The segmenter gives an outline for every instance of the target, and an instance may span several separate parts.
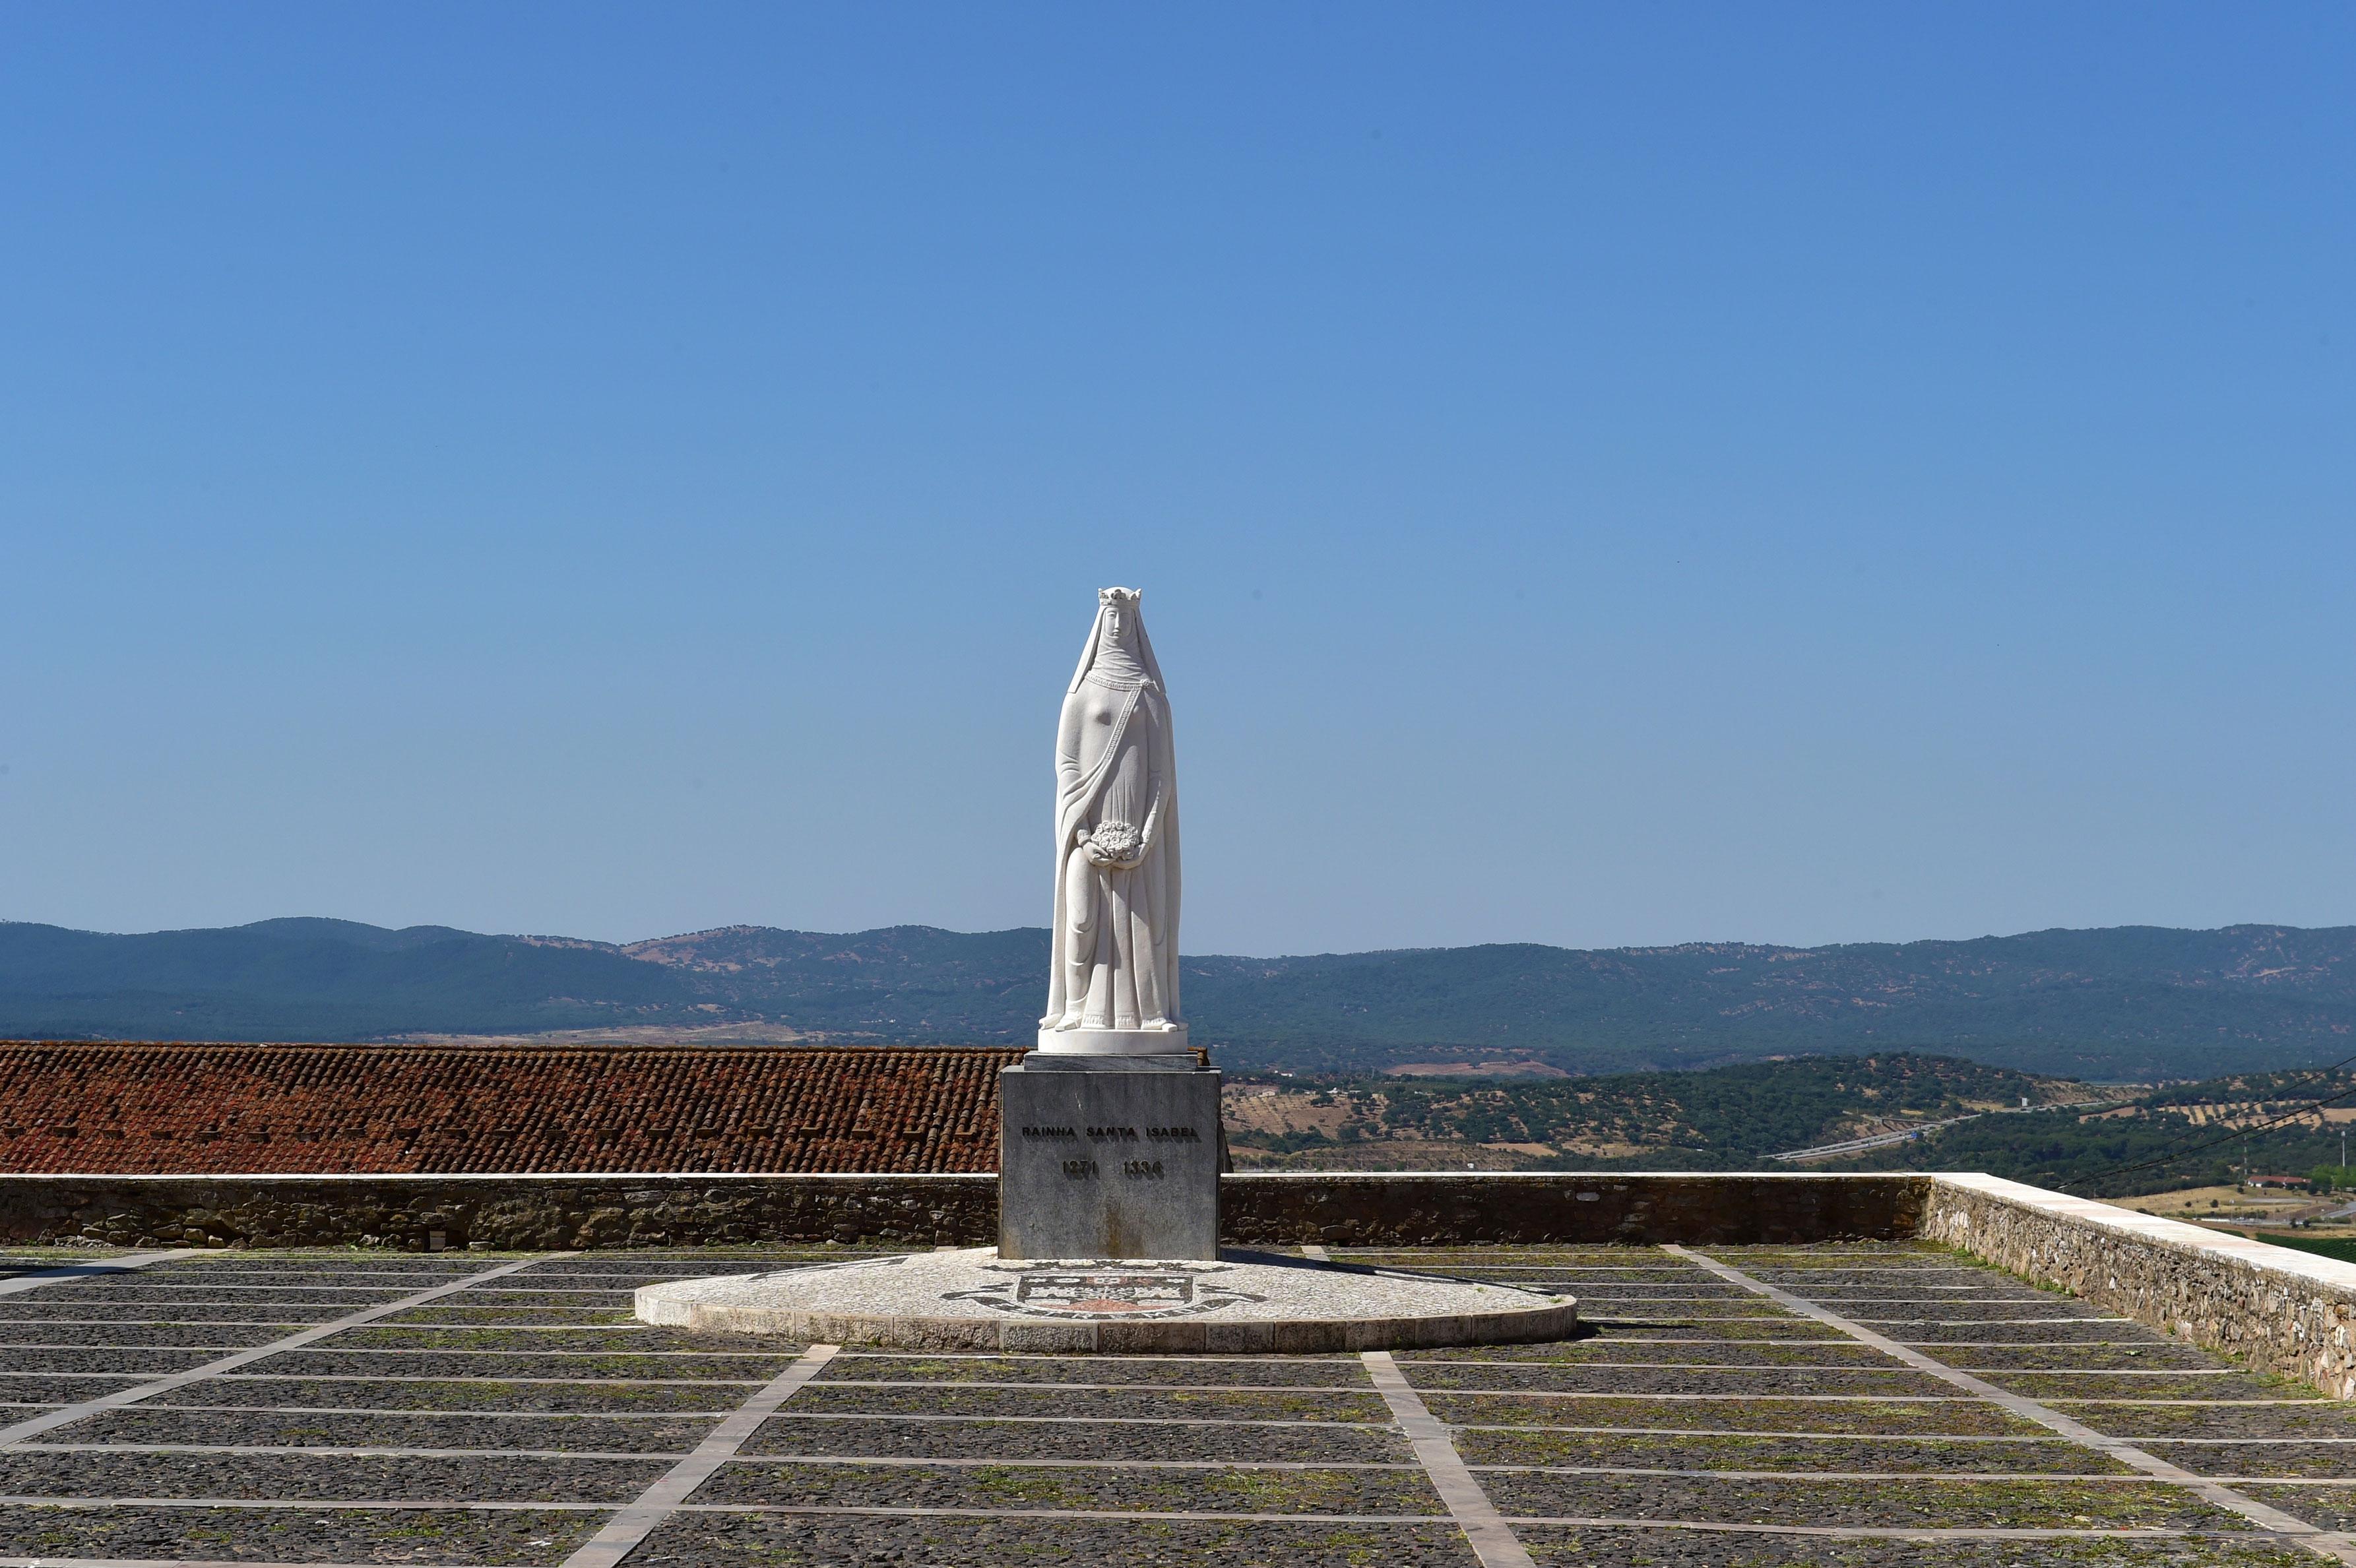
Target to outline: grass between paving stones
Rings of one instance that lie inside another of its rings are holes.
[[[1849,1268],[1938,1263],[1954,1257],[1953,1250],[1939,1245],[1905,1239],[1879,1241],[1810,1243],[1796,1246],[1787,1243],[1748,1243],[1711,1245],[1707,1250],[1711,1255],[1730,1259],[1742,1259],[1766,1266],[1777,1266],[1772,1260],[1787,1260],[1781,1267]]]
[[[194,1324],[165,1323],[102,1323],[45,1322],[29,1324],[0,1322],[0,1356],[14,1363],[16,1347],[36,1344],[69,1344],[85,1347],[168,1348],[250,1348],[285,1337],[301,1327],[273,1323],[230,1322]]]
[[[159,1376],[198,1366],[218,1358],[215,1352],[191,1349],[176,1349],[108,1346],[90,1349],[41,1349],[10,1345],[5,1352],[5,1368],[11,1372],[97,1373],[116,1372]]]
[[[494,1449],[685,1455],[709,1435],[719,1413],[707,1417],[615,1420],[594,1416],[391,1415],[293,1411],[176,1411],[134,1408],[101,1413],[43,1435],[43,1443],[442,1449]]]
[[[2091,1375],[1994,1371],[1978,1374],[1997,1387],[2043,1402],[2120,1399],[2175,1399],[2228,1401],[2319,1398],[2316,1390],[2285,1378],[2251,1373],[2171,1376]]]
[[[1724,1343],[1826,1342],[1855,1344],[1851,1339],[1828,1327],[1800,1317],[1710,1321],[1696,1318],[1649,1315],[1641,1321],[1630,1316],[1597,1314],[1587,1317],[1588,1326],[1599,1334],[1624,1341],[1640,1341],[1650,1339],[1713,1340]]]
[[[1754,1262],[1743,1265],[1746,1273],[1772,1282],[1788,1276],[1825,1285],[1877,1285],[1926,1281],[1947,1283],[1976,1283],[1985,1279],[1989,1271],[1974,1264],[1941,1263],[1911,1263],[1869,1265],[1843,1264],[1815,1268],[1794,1269]],[[1954,1276],[1942,1282],[1939,1276]],[[1711,1249],[1713,1254],[1725,1249]]]
[[[2321,1528],[2342,1531],[2356,1530],[2356,1487],[2289,1487],[2251,1483],[2235,1488],[2244,1495],[2271,1505]]]
[[[1244,1391],[1194,1392],[1145,1387],[1108,1390],[1041,1388],[968,1389],[945,1386],[935,1388],[877,1388],[811,1382],[794,1400],[796,1412],[816,1413],[854,1412],[981,1416],[1148,1417],[1241,1421],[1383,1422],[1389,1418],[1387,1405],[1372,1392],[1270,1392]]]
[[[1401,1366],[1440,1363],[1621,1365],[1644,1363],[1886,1368],[1891,1364],[1879,1351],[1851,1339],[1805,1342],[1675,1343],[1655,1339],[1633,1339],[1615,1332],[1575,1340],[1503,1346],[1447,1348],[1394,1353]]]
[[[1310,1360],[1271,1357],[1242,1359],[1058,1356],[916,1359],[844,1352],[830,1361],[815,1381],[825,1383],[854,1381],[1177,1385],[1226,1384],[1333,1387],[1364,1391],[1369,1387],[1365,1369],[1355,1357]]]
[[[336,1350],[386,1349],[467,1351],[540,1351],[556,1349],[577,1353],[603,1352],[628,1354],[684,1350],[714,1353],[765,1353],[769,1343],[744,1336],[717,1337],[648,1326],[584,1325],[557,1335],[532,1328],[467,1323],[444,1326],[374,1325],[345,1331],[336,1337],[327,1348]]]
[[[759,1383],[649,1384],[589,1381],[536,1383],[426,1381],[330,1381],[252,1375],[235,1375],[202,1381],[142,1403],[145,1409],[228,1406],[381,1409],[427,1413],[472,1411],[594,1412],[611,1410],[728,1412],[752,1395]]]
[[[2206,1477],[2276,1477],[2298,1479],[2356,1478],[2356,1445],[2315,1443],[2311,1440],[2286,1439],[2278,1442],[2212,1443],[2146,1440],[2150,1451],[2196,1475]]]
[[[133,1386],[144,1380],[136,1377],[72,1377],[56,1376],[43,1377],[0,1375],[0,1401],[19,1404],[59,1404],[77,1403]]]
[[[0,1318],[16,1324],[69,1320],[125,1324],[142,1324],[164,1321],[184,1324],[250,1324],[263,1320],[273,1325],[305,1325],[327,1321],[344,1315],[342,1308],[274,1306],[262,1309],[248,1304],[185,1305],[158,1308],[114,1304],[74,1303],[34,1294],[0,1301]]]
[[[1868,1324],[1871,1328],[1891,1339],[1944,1360],[1965,1355],[1966,1350],[1946,1349],[1949,1341],[1965,1344],[1979,1341],[1999,1335],[2008,1339],[2034,1334],[2052,1344],[2066,1344],[2075,1341],[2101,1342],[2120,1340],[2136,1333],[2136,1325],[2121,1320],[2051,1321],[1991,1324],[1966,1323],[1944,1326],[1927,1321],[1896,1324]]]
[[[1433,1270],[1479,1264],[1547,1264],[1569,1267],[1619,1268],[1645,1273],[1699,1273],[1674,1256],[1643,1245],[1570,1247],[1539,1245],[1526,1246],[1330,1249],[1333,1260],[1355,1264],[1419,1270]]]
[[[1113,1460],[1143,1459],[1317,1463],[1413,1463],[1413,1449],[1397,1431],[1381,1425],[1146,1424],[1134,1423],[852,1420],[788,1413],[768,1420],[744,1447],[745,1455],[864,1456],[937,1458]]]
[[[494,1328],[506,1326],[578,1329],[611,1329],[645,1328],[628,1308],[586,1303],[573,1307],[527,1307],[485,1306],[447,1298],[407,1310],[382,1320],[387,1327],[435,1329]]]
[[[905,1254],[906,1250],[840,1248],[830,1251],[787,1252],[730,1255],[724,1252],[654,1254],[639,1253],[598,1252],[567,1259],[543,1259],[530,1271],[534,1281],[594,1284],[653,1283],[689,1277],[723,1277],[774,1272],[817,1264],[833,1264]]]
[[[1852,1320],[1896,1334],[1890,1327],[1923,1323],[1965,1324],[1980,1327],[1997,1322],[2016,1326],[2070,1321],[2102,1311],[2083,1303],[1946,1300],[1901,1302],[1835,1298],[1822,1303]]]
[[[580,1307],[628,1313],[632,1303],[632,1291],[574,1285],[553,1289],[537,1289],[518,1282],[530,1279],[532,1275],[504,1276],[492,1284],[408,1311],[412,1313],[451,1309],[466,1306],[563,1308]],[[407,1313],[391,1320],[406,1320]]]
[[[331,1262],[269,1250],[195,1252],[177,1260],[162,1260],[123,1278],[145,1281],[163,1279],[219,1276],[232,1278],[295,1275],[306,1279],[343,1276],[354,1273],[403,1275],[416,1272],[466,1273],[478,1266],[471,1258],[420,1257],[381,1254],[372,1261],[354,1259],[351,1264],[365,1264],[365,1267],[334,1266]]]
[[[1596,1435],[1492,1429],[1462,1432],[1456,1441],[1461,1455],[1469,1465],[1591,1467],[1685,1470],[1896,1473],[2047,1473],[2074,1475],[2135,1474],[2126,1464],[2064,1440],[1965,1442],[1932,1437],[1877,1442],[1844,1436],[1763,1438],[1715,1435],[1670,1436]]]
[[[2227,1361],[2191,1348],[2158,1340],[2137,1341],[2098,1344],[1995,1343],[1944,1347],[1938,1354],[1947,1364],[1984,1375],[2005,1371],[2205,1370],[2228,1366]],[[2115,1342],[2126,1337],[2114,1335]]]
[[[2052,1400],[2050,1407],[2072,1416],[2104,1435],[2129,1437],[2225,1437],[2294,1438],[2305,1436],[2356,1438],[2356,1410],[2339,1402],[2312,1405],[2134,1406],[2089,1404]]]
[[[53,1453],[17,1449],[0,1451],[0,1494],[63,1499],[158,1498],[410,1501],[440,1500],[625,1503],[638,1495],[669,1467],[667,1461],[549,1459],[524,1457],[394,1458],[279,1455]]]
[[[782,1345],[772,1353],[729,1355],[630,1355],[608,1352],[576,1353],[556,1349],[531,1355],[494,1352],[477,1354],[347,1352],[327,1349],[294,1350],[274,1355],[266,1364],[273,1371],[298,1376],[368,1376],[434,1379],[559,1377],[582,1380],[666,1378],[766,1381],[789,1364],[801,1349]]]
[[[177,1306],[236,1302],[264,1310],[283,1306],[333,1306],[353,1310],[385,1304],[434,1286],[453,1283],[465,1276],[432,1276],[416,1281],[387,1282],[362,1287],[325,1287],[294,1286],[241,1287],[226,1284],[68,1282],[43,1287],[43,1295],[48,1300],[73,1300],[166,1308]]]
[[[275,1562],[434,1562],[539,1565],[559,1563],[604,1522],[604,1513],[513,1511],[476,1513],[444,1510],[304,1510],[213,1509],[75,1508],[15,1506],[0,1509],[0,1555],[147,1559],[249,1559]]]
[[[1535,1562],[1546,1568],[2312,1568],[2319,1559],[2300,1549],[2260,1537],[2188,1539],[1910,1541],[1901,1540],[1815,1538],[1684,1531],[1603,1530],[1524,1525],[1515,1528]]]
[[[634,1564],[661,1563],[678,1568],[818,1568],[888,1563],[912,1568],[1195,1568],[1207,1563],[1246,1568],[1474,1568],[1478,1562],[1452,1525],[1131,1520],[695,1514],[681,1513],[666,1521],[630,1559]]]
[[[698,1503],[750,1503],[862,1508],[892,1508],[1440,1515],[1446,1510],[1419,1471],[1080,1468],[1027,1467],[1018,1463],[969,1467],[863,1466],[854,1462],[833,1464],[731,1464],[696,1493]]]
[[[1677,1307],[1698,1311],[1719,1312],[1737,1307],[1758,1307],[1761,1298],[1730,1285],[1693,1285],[1661,1283],[1649,1285],[1596,1285],[1573,1275],[1546,1274],[1535,1271],[1495,1271],[1488,1277],[1498,1283],[1529,1283],[1575,1295],[1583,1302]]]
[[[1906,1485],[1782,1477],[1768,1480],[1681,1477],[1554,1476],[1536,1473],[1484,1472],[1481,1481],[1500,1511],[1510,1517],[1591,1517],[1708,1520],[1717,1522],[1875,1527],[2239,1530],[2245,1522],[2177,1486],[2147,1481],[2072,1483],[2045,1478],[2014,1481],[1916,1481]]]
[[[1406,1369],[1418,1390],[1511,1391],[1521,1392],[1706,1394],[1953,1395],[1954,1386],[1928,1374],[1899,1367],[1837,1369],[1730,1367],[1697,1370],[1590,1366],[1563,1367],[1495,1364],[1482,1366],[1414,1364]]]
[[[1861,1432],[1934,1435],[2037,1435],[2046,1429],[1989,1403],[1965,1400],[1912,1403],[1877,1401],[1806,1403],[1769,1399],[1676,1401],[1435,1392],[1424,1395],[1426,1406],[1443,1422],[1467,1426],[1622,1427],[1844,1434]]]
[[[1607,1290],[1696,1290],[1720,1295],[1738,1288],[1700,1269],[1687,1266],[1616,1268],[1532,1259],[1494,1259],[1472,1263],[1421,1266],[1411,1264],[1380,1265],[1406,1273],[1443,1274],[1458,1277],[1493,1278],[1510,1276],[1548,1277],[1578,1282],[1582,1287]]]
[[[1656,1299],[1614,1299],[1571,1291],[1579,1299],[1579,1316],[1602,1323],[1639,1317],[1645,1323],[1710,1323],[1723,1332],[1750,1332],[1753,1323],[1807,1323],[1810,1328],[1817,1326],[1753,1295],[1726,1302],[1698,1302],[1695,1299],[1676,1299],[1676,1303]]]

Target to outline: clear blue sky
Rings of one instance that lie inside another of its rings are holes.
[[[1900,939],[2097,923],[2356,923],[2356,12],[2342,5],[1279,5],[15,6],[0,13],[0,916],[123,931],[306,913],[627,939],[742,921],[819,929],[1044,922],[1054,713],[1102,583],[1140,585],[1179,720],[1192,950],[1275,953],[1520,939],[1575,944]]]

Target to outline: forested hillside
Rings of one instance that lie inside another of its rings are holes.
[[[1942,1119],[2002,1108],[2084,1100],[2094,1093],[2084,1085],[1944,1057],[1895,1052],[1737,1065],[1707,1070],[1529,1081],[1365,1078],[1303,1081],[1290,1075],[1265,1075],[1229,1086],[1226,1107],[1230,1143],[1241,1165],[1274,1168],[1448,1168],[1462,1164],[1511,1168],[1757,1169],[1773,1154],[1868,1133],[1930,1125]]]
[[[1196,1036],[1230,1066],[1347,1072],[1482,1061],[1580,1072],[1676,1068],[1805,1053],[1929,1051],[2028,1071],[2093,1079],[2197,1078],[2336,1059],[2356,1046],[2356,930],[2244,926],[2202,932],[2133,927],[1940,942],[1798,948],[1718,944],[1591,952],[1515,944],[1273,959],[1198,956],[1184,963],[1185,1007]],[[511,1034],[559,1029],[764,1028],[852,1041],[994,1044],[1028,1039],[1044,994],[1046,933],[1032,928],[971,934],[904,926],[841,936],[739,926],[621,946],[562,938],[483,935],[434,926],[396,931],[327,920],[280,920],[236,928],[123,936],[0,923],[0,1034],[28,1036],[332,1040],[418,1034]]]
[[[2356,1077],[2345,1072],[2287,1072],[2231,1075],[2147,1094],[2098,1112],[2051,1111],[1962,1123],[1917,1144],[1902,1145],[1823,1168],[1975,1169],[2090,1196],[2116,1197],[2233,1179],[2240,1172],[2301,1175],[2341,1161],[2343,1122],[2331,1119],[2356,1105]]]

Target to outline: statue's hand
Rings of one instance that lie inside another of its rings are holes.
[[[1135,830],[1121,823],[1099,824],[1101,831],[1082,827],[1077,834],[1078,847],[1085,852],[1092,865],[1104,869],[1132,869],[1141,864],[1151,849]]]

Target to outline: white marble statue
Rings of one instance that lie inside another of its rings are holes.
[[[1055,873],[1049,1000],[1037,1037],[1040,1051],[1057,1053],[1164,1055],[1187,1049],[1179,1002],[1178,919],[1181,888],[1177,798],[1170,706],[1162,674],[1140,616],[1138,591],[1116,587],[1100,591],[1098,613],[1062,707],[1056,743]]]

